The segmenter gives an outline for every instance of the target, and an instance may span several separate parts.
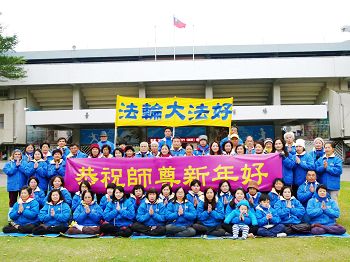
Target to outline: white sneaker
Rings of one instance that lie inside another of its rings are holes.
[[[279,238],[287,237],[287,234],[285,233],[279,233],[275,236]]]

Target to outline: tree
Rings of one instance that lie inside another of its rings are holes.
[[[0,81],[5,81],[11,79],[18,79],[22,78],[26,76],[26,72],[22,66],[25,62],[24,58],[20,56],[14,56],[14,49],[18,42],[17,35],[9,36],[3,36],[3,29],[0,24]],[[13,52],[11,55],[10,52]]]

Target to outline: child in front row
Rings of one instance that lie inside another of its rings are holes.
[[[256,216],[259,228],[257,232],[257,235],[265,237],[284,237],[286,236],[285,231],[285,226],[279,222],[281,221],[281,220],[277,213],[277,212],[270,204],[270,200],[268,195],[263,193],[260,197],[260,203],[256,208]]]
[[[252,225],[254,226],[257,225],[257,222],[255,214],[250,209],[250,205],[248,201],[246,200],[241,200],[237,205],[237,209],[233,210],[226,218],[224,222],[227,224],[232,223],[233,223],[232,229],[233,235],[233,239],[238,239],[238,235],[240,231],[242,231],[242,235],[241,239],[245,240],[248,236],[249,230],[249,226]]]

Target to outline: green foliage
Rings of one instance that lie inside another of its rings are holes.
[[[26,72],[21,65],[25,63],[25,59],[22,57],[11,55],[8,54],[15,51],[14,49],[18,42],[17,35],[11,36],[4,36],[2,28],[0,24],[0,81],[4,81],[8,79],[18,79],[22,78],[26,76]]]

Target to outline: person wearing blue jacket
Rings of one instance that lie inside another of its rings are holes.
[[[84,234],[95,235],[100,233],[100,223],[103,217],[103,211],[101,207],[97,203],[94,199],[94,194],[89,190],[85,190],[82,194],[82,199],[80,203],[73,213],[73,220],[71,224],[69,229],[67,230],[67,234]]]
[[[318,159],[324,156],[325,153],[324,148],[325,143],[323,139],[320,137],[318,137],[313,140],[314,148],[309,153],[309,154],[313,160],[315,164]]]
[[[302,203],[302,205],[306,208],[308,202],[311,198],[315,196],[316,192],[316,190],[319,184],[316,180],[316,175],[315,171],[312,170],[308,171],[306,177],[306,181],[298,187],[297,196],[298,200]]]
[[[26,165],[24,161],[22,161],[22,154],[21,150],[17,149],[15,149],[12,153],[11,159],[4,166],[3,171],[7,176],[7,189],[9,197],[9,209],[8,213],[9,215],[13,207],[17,201],[18,196],[22,187],[26,185],[26,181],[25,168]],[[10,221],[10,217],[8,217],[8,221]]]
[[[158,197],[161,202],[162,202],[165,207],[169,204],[168,203],[174,199],[175,195],[172,191],[172,188],[170,184],[168,183],[162,184],[161,191]]]
[[[145,190],[143,186],[141,185],[135,185],[132,190],[132,192],[130,195],[129,199],[132,204],[133,204],[135,211],[135,215],[137,212],[138,208],[145,200]]]
[[[130,200],[126,198],[124,188],[120,186],[116,186],[113,193],[112,202],[108,203],[106,208],[103,213],[103,218],[107,223],[101,225],[100,230],[105,235],[110,235],[126,237],[131,237],[133,230],[132,232],[131,226],[135,217],[135,209],[133,204]]]
[[[62,153],[62,158],[65,162],[67,155],[69,155],[70,151],[68,147],[66,146],[67,144],[67,139],[63,137],[59,137],[61,138],[58,138],[57,143],[58,146],[55,148],[61,151]],[[54,153],[51,154],[54,155]]]
[[[166,226],[166,236],[185,237],[191,237],[196,235],[196,230],[192,226],[197,216],[196,210],[191,202],[186,199],[185,191],[183,187],[179,187],[174,191],[175,196],[173,200],[169,202],[166,208],[166,220],[169,222]]]
[[[159,141],[158,142],[158,151],[160,152],[162,147],[164,144],[168,145],[169,148],[171,148],[172,144],[172,128],[170,127],[165,127],[164,130],[164,138],[163,138]]]
[[[197,233],[198,234],[202,234],[211,235],[219,237],[225,235],[225,231],[222,227],[222,223],[225,217],[224,210],[224,205],[216,200],[215,191],[213,187],[207,187],[204,192],[204,202],[199,202],[197,209],[197,217],[198,221],[193,226]]]
[[[43,157],[42,152],[38,149],[34,151],[34,154],[33,159],[26,164],[25,171],[27,177],[36,176],[39,180],[39,187],[46,193],[48,189],[49,178],[48,176],[47,163],[42,159]]]
[[[256,208],[255,216],[256,214],[257,221],[259,228],[257,232],[257,235],[265,237],[283,237],[287,236],[285,233],[285,226],[279,222],[282,221],[277,213],[277,212],[270,204],[270,200],[268,195],[263,193],[260,197],[260,203]]]
[[[43,208],[40,210],[39,217],[41,224],[33,229],[33,234],[36,235],[54,234],[63,233],[68,229],[68,222],[71,216],[71,212],[70,208],[67,203],[64,202],[64,198],[62,192],[58,189],[53,189],[48,195],[48,200],[45,204]]]
[[[310,155],[306,153],[305,148],[305,141],[302,139],[297,139],[295,144],[296,146],[296,163],[293,169],[293,190],[296,192],[299,186],[304,183],[306,179],[306,175],[309,170],[314,170],[315,168],[313,161]]]
[[[275,205],[274,207],[277,211],[277,213],[281,219],[281,223],[285,225],[285,231],[287,235],[295,233],[309,233],[311,229],[310,225],[306,223],[301,223],[301,220],[305,213],[305,209],[301,203],[292,195],[292,190],[290,186],[285,186],[282,191],[282,195]]]
[[[193,179],[190,184],[190,189],[192,190],[189,190],[186,196],[186,199],[191,202],[194,206],[196,209],[197,207],[199,202],[203,202],[204,200],[204,195],[203,193],[200,189],[201,185],[201,182],[197,179]]]
[[[259,187],[257,181],[251,180],[248,183],[247,188],[248,192],[246,194],[246,198],[249,203],[251,208],[252,208],[254,211],[255,207],[259,205],[259,199],[261,194],[259,191]]]
[[[224,222],[227,224],[232,223],[233,225],[232,227],[233,239],[237,239],[240,231],[242,231],[242,235],[241,239],[245,240],[248,236],[249,231],[249,227],[250,225],[254,226],[258,225],[254,211],[250,210],[250,203],[246,200],[241,200],[237,205],[237,209],[234,210],[226,217]]]
[[[108,145],[110,148],[110,152],[113,152],[115,148],[115,147],[114,143],[113,143],[109,141],[108,140],[108,136],[106,131],[101,131],[100,136],[100,141],[98,143],[99,147],[102,153],[102,147],[106,145]]]
[[[70,145],[69,150],[70,148],[70,152],[66,157],[66,159],[70,158],[74,159],[75,158],[87,158],[87,154],[83,153],[85,152],[80,151],[80,146],[78,144],[74,143]]]
[[[273,144],[273,148],[272,152],[275,153],[279,153],[280,156],[282,160],[282,179],[285,185],[292,186],[293,184],[293,169],[296,163],[296,159],[295,154],[291,154],[286,150],[285,145],[284,147],[285,142],[284,140],[280,138],[276,138]]]
[[[50,144],[47,142],[43,142],[40,146],[41,151],[43,155],[43,159],[48,165],[50,162],[53,158],[52,154],[50,150]]]
[[[82,197],[83,192],[89,190],[91,191],[91,186],[89,182],[85,180],[81,182],[79,186],[79,191],[76,192],[73,197],[72,202],[72,211],[74,212],[75,210],[81,202],[83,198]]]
[[[103,211],[104,211],[108,203],[112,201],[113,192],[116,186],[114,183],[108,183],[106,189],[106,193],[101,199],[99,204]]]
[[[65,188],[64,187],[64,178],[60,176],[54,176],[50,181],[49,185],[50,191],[54,189],[58,189],[62,192],[64,199],[64,200],[70,207],[72,204],[72,198],[70,192]],[[47,196],[45,200],[46,202],[47,200]]]
[[[334,145],[330,142],[325,142],[325,155],[317,160],[316,165],[316,170],[318,177],[319,182],[327,187],[329,193],[331,197],[334,201],[338,202],[338,198],[340,187],[340,177],[342,174],[342,160],[334,154]]]
[[[342,226],[336,223],[336,219],[340,217],[340,212],[339,208],[337,204],[334,200],[327,198],[327,189],[325,185],[320,185],[317,189],[316,196],[309,200],[307,207],[307,213],[310,218],[310,222],[312,227],[311,229],[311,233],[316,235],[327,234],[325,233],[340,235],[344,234],[347,230]]]
[[[35,199],[30,197],[32,192],[31,188],[27,187],[23,187],[20,192],[20,197],[13,207],[9,215],[12,221],[8,225],[3,228],[3,233],[32,233],[33,228],[40,222],[38,217],[39,211],[39,203]]]
[[[33,144],[27,144],[25,147],[24,152],[23,150],[23,155],[22,160],[26,163],[30,162],[33,158],[34,154],[34,150],[35,148]]]
[[[224,143],[228,141],[233,140],[234,136],[237,140],[237,145],[242,145],[243,143],[242,139],[239,138],[238,129],[238,127],[236,126],[232,126],[228,135],[229,136],[224,137],[220,142],[220,146],[223,150],[223,147]],[[234,146],[236,146],[235,144]]]
[[[195,157],[196,156],[200,156],[209,155],[210,151],[210,148],[208,142],[208,137],[205,135],[200,135],[198,139],[199,139],[199,145],[198,143],[197,148],[194,152]]]
[[[46,196],[43,190],[42,191],[38,185],[39,185],[39,181],[37,177],[31,176],[28,181],[28,185],[32,190],[32,192],[31,197],[38,201],[39,205],[40,209],[41,208],[44,206],[45,202],[45,198]]]
[[[174,137],[172,140],[172,145],[170,149],[170,152],[172,156],[176,157],[180,156],[184,156],[185,154],[186,153],[184,148],[182,148],[181,138],[179,137]]]
[[[285,142],[286,142],[285,147],[286,150],[289,154],[294,155],[296,154],[296,146],[294,142],[295,138],[295,136],[293,132],[286,132],[283,137]]]
[[[228,180],[221,180],[219,184],[218,193],[218,201],[222,203],[224,205],[224,209],[226,212],[226,208],[227,206],[233,198],[233,196],[231,192],[231,186]]]
[[[279,199],[282,192],[282,189],[285,185],[282,179],[278,178],[275,178],[273,182],[271,191],[268,193],[269,199],[269,204],[273,207],[275,204]]]
[[[152,158],[153,156],[153,154],[149,151],[149,147],[147,142],[141,142],[140,144],[140,148],[139,153],[138,151],[135,155],[135,158]]]
[[[57,149],[52,152],[53,156],[53,160],[50,161],[48,167],[48,177],[51,178],[55,176],[59,176],[64,177],[65,175],[65,167],[66,163],[65,162],[62,158],[62,151],[58,149]]]
[[[155,188],[150,188],[146,194],[145,201],[139,206],[138,211],[136,217],[136,222],[132,226],[132,231],[151,236],[160,236],[165,235],[166,231],[165,227],[165,223],[166,219],[165,214],[166,209],[162,202],[158,197],[158,194]]]

